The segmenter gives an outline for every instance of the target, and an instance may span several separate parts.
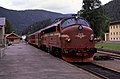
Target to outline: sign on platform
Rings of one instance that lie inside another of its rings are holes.
[[[0,26],[4,26],[5,24],[5,17],[0,17]]]

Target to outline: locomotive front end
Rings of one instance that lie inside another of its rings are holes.
[[[94,47],[94,34],[92,29],[91,29],[89,24],[84,19],[78,18],[71,18],[67,19],[64,21],[63,22],[61,25],[62,29],[61,34],[61,46],[63,50],[62,49],[62,54],[61,54],[63,59],[69,62],[88,62],[93,60],[93,56],[96,51],[96,49]]]

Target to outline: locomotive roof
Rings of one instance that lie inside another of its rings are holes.
[[[46,27],[40,30],[41,31],[45,30],[46,29],[50,28],[54,26],[58,26],[61,22],[62,20],[59,21],[54,23],[49,26]]]
[[[40,31],[41,30],[37,31],[28,35],[28,36],[33,35],[40,32]]]
[[[57,26],[64,20],[71,18],[75,18],[75,16],[73,17],[68,17],[58,18],[50,25],[42,29],[41,29],[38,31],[31,34],[29,35],[32,35],[40,32],[49,28],[54,27],[52,26]],[[83,17],[77,17],[83,19],[85,20]]]
[[[64,17],[62,18],[57,18],[53,23],[52,25],[51,23],[51,25],[44,28],[41,30],[44,30],[54,26],[57,26],[64,20],[72,18],[77,18],[75,17]],[[78,18],[86,20],[82,17],[78,17]]]
[[[120,24],[120,20],[116,21],[113,21],[108,24],[111,25]]]

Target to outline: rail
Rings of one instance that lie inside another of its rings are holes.
[[[97,51],[97,53],[104,54],[109,56],[115,59],[119,59],[120,61],[120,54],[116,53],[112,52],[114,53],[110,52],[100,51]]]
[[[95,75],[96,75],[101,78],[106,79],[119,79],[120,77],[120,73],[113,70],[107,69],[109,68],[102,67],[98,65],[91,63],[81,63],[83,64],[77,63],[71,63],[74,65],[87,71]]]
[[[97,48],[98,51],[102,51],[107,52],[118,54],[120,55],[120,50],[113,50],[109,49]]]

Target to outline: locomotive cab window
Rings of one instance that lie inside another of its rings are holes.
[[[86,26],[90,26],[88,22],[83,19],[79,18],[77,20],[78,24]]]
[[[66,20],[62,23],[62,27],[70,26],[74,24],[76,24],[76,22],[74,18],[71,18]]]

